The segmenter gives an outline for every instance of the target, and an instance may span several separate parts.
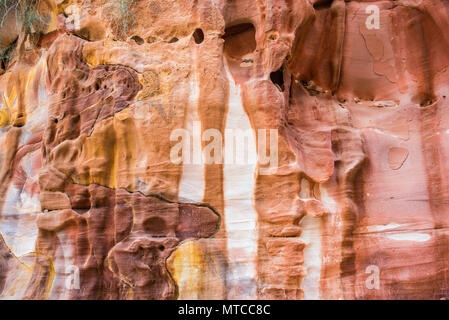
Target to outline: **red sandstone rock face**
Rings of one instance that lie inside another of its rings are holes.
[[[357,1],[286,0],[266,1],[226,0],[129,0],[121,7],[114,1],[5,1],[10,10],[0,9],[2,20],[0,31],[1,74],[0,79],[0,243],[0,298],[30,299],[449,299],[447,169],[449,119],[444,109],[449,98],[449,2],[445,0]],[[189,136],[193,161],[174,162],[177,131]],[[237,142],[234,149],[224,149],[233,143],[230,132],[247,129],[247,143]],[[207,155],[220,160],[206,164],[194,154],[197,146]],[[240,148],[257,160],[240,163],[235,152]],[[275,167],[263,160],[260,150],[277,157]],[[39,19],[24,20],[24,10],[31,10]],[[269,130],[277,133],[277,141],[270,137]],[[223,150],[210,146],[220,141]]]
[[[51,274],[50,266],[57,257],[57,248],[62,234],[65,239],[64,247],[70,247],[75,252],[73,265],[79,269],[81,291],[72,290],[69,299],[125,299],[131,294],[132,299],[172,299],[176,297],[176,288],[165,267],[165,261],[180,242],[187,239],[196,239],[213,235],[216,231],[219,220],[218,215],[209,208],[169,202],[156,196],[145,196],[139,193],[130,193],[122,189],[115,190],[96,185],[85,186],[73,185],[67,188],[64,194],[69,195],[72,205],[71,209],[54,209],[39,216],[37,222],[39,232],[36,245],[47,259],[36,259],[32,279],[29,285],[27,298],[38,299],[43,297],[42,289],[49,285]]]

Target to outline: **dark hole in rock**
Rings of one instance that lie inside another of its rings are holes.
[[[203,29],[198,28],[194,31],[193,36],[196,44],[201,44],[204,40],[204,34],[202,30]]]
[[[138,36],[132,36],[131,39],[135,41],[139,46],[143,44],[144,44],[145,41],[140,37]]]
[[[7,48],[5,50],[1,51],[0,52],[1,69],[5,70],[7,69],[9,64],[13,58],[15,49],[17,45],[18,39],[17,37],[12,44]]]
[[[326,9],[330,8],[332,4],[333,0],[320,0],[322,1],[317,1],[317,2],[313,4],[313,6],[315,10]]]
[[[131,39],[135,41],[138,45],[142,45],[144,42],[144,40],[140,37],[136,35],[132,36]]]
[[[429,98],[427,99],[426,99],[422,101],[421,100],[420,107],[426,107],[431,105],[436,101],[434,100]]]
[[[254,27],[252,23],[243,23],[241,24],[236,25],[229,27],[228,26],[225,30],[225,34],[223,36],[224,40],[225,39],[229,37],[244,33],[245,33],[249,31],[254,31],[255,28]]]
[[[426,107],[434,104],[437,100],[435,96],[433,94],[429,93],[419,93],[412,97],[412,102],[416,103],[417,104],[421,107]]]
[[[273,33],[274,34],[271,34],[268,36],[269,40],[275,41],[276,39],[277,41],[278,35]]]
[[[227,56],[238,59],[247,54],[253,52],[256,48],[255,33],[255,29],[252,23],[244,23],[238,25],[232,26],[225,29],[225,33],[223,36],[224,42],[224,50]]]
[[[271,81],[280,88],[281,91],[284,91],[284,79],[282,66],[280,69],[276,71],[271,73],[270,76]]]
[[[173,38],[168,42],[170,43],[174,43],[178,41],[179,39],[175,37]]]

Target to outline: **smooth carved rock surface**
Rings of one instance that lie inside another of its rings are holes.
[[[5,0],[0,7],[0,299],[449,299],[449,112],[449,54],[449,0],[346,1],[342,0],[81,0]],[[173,148],[178,142],[172,134],[181,128],[191,141],[193,159],[198,145],[205,157],[223,155],[219,162],[196,161],[173,162]],[[223,136],[220,146],[235,146],[231,151],[250,150],[245,163],[207,144]],[[268,140],[267,154],[278,157],[274,170],[259,155]],[[227,132],[246,131],[246,143],[233,143]],[[264,133],[271,130],[278,134],[274,144]]]

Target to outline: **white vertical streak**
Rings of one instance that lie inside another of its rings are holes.
[[[302,219],[301,224],[302,231],[301,238],[305,245],[303,253],[304,257],[304,262],[303,266],[306,274],[301,283],[301,287],[304,293],[304,300],[320,300],[320,283],[322,263],[322,242],[321,244],[322,231],[321,218],[317,217],[306,216]],[[332,213],[335,212],[335,205],[332,198],[329,197],[326,190],[320,185],[321,202],[328,212]],[[299,195],[302,200],[310,199],[312,193],[310,183],[305,179],[301,179],[301,190]]]
[[[229,299],[252,299],[256,298],[255,284],[257,248],[257,232],[256,227],[257,215],[254,205],[255,173],[256,163],[235,163],[235,157],[225,157],[225,158],[224,167],[224,180],[225,220],[227,236],[229,271],[228,275]],[[225,66],[229,83],[229,93],[228,110],[226,122],[226,130],[233,132],[237,129],[251,129],[251,124],[243,108],[240,90],[233,79],[226,65]],[[255,135],[252,129],[250,139],[255,143]],[[230,136],[226,136],[224,144],[229,143]],[[225,152],[231,152],[228,147]]]
[[[304,293],[304,300],[316,300],[320,299],[320,284],[321,262],[321,219],[307,216],[301,220],[301,226],[303,229],[301,238],[306,245],[303,252],[304,256],[304,264],[303,266],[306,272],[306,276],[302,280],[302,289]]]
[[[187,165],[187,163],[183,163],[183,170],[180,182],[179,191],[178,195],[181,201],[190,202],[200,202],[203,200],[205,185],[204,168],[204,164],[198,164],[195,162],[190,161]],[[199,83],[196,70],[195,69],[190,85],[190,90],[189,101],[186,112],[185,129],[189,131],[190,135],[193,139],[190,144],[191,148],[190,156],[194,154],[192,149],[195,145],[191,143],[195,140],[193,126],[196,121],[197,124],[200,120],[198,112],[199,100]],[[195,49],[193,65],[196,66],[197,52]],[[201,137],[196,137],[197,139],[201,139]]]

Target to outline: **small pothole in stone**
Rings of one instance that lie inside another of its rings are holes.
[[[144,40],[140,37],[136,35],[132,36],[131,39],[135,41],[138,45],[142,45],[144,42]]]
[[[198,28],[194,31],[193,36],[196,44],[201,44],[204,40],[204,34],[202,30],[203,29]]]

